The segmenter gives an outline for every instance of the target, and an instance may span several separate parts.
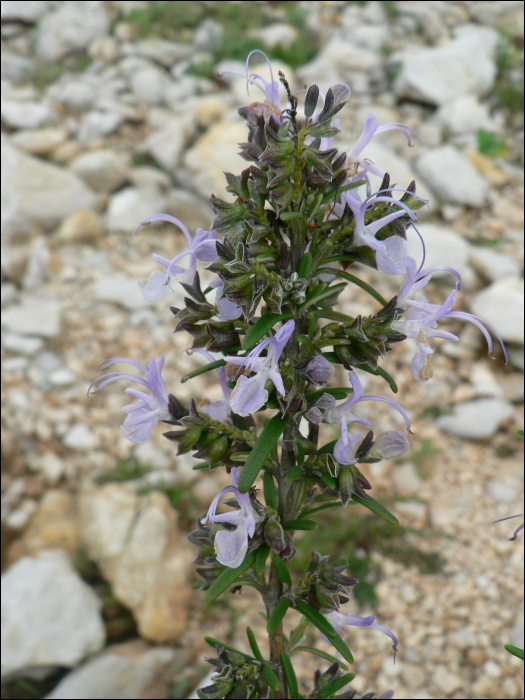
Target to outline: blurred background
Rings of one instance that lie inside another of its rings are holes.
[[[245,80],[216,74],[225,70],[245,71],[246,54],[259,47],[297,90],[316,81],[322,90],[343,81],[353,90],[334,145],[345,151],[355,142],[371,109],[383,123],[404,122],[427,144],[409,149],[400,133],[382,135],[364,152],[403,189],[414,179],[433,209],[421,216],[429,266],[446,263],[460,270],[465,285],[456,307],[479,315],[495,326],[507,344],[510,364],[488,358],[484,339],[474,326],[449,323],[461,343],[436,342],[434,380],[416,385],[410,373],[411,341],[396,345],[383,365],[395,378],[415,432],[413,450],[397,463],[368,465],[375,496],[397,514],[402,526],[396,531],[358,506],[321,515],[322,527],[300,536],[293,568],[297,576],[306,569],[311,548],[348,559],[350,573],[361,580],[347,609],[375,615],[400,638],[399,657],[393,666],[390,642],[372,630],[351,630],[347,639],[355,657],[357,692],[394,690],[397,698],[523,698],[523,664],[504,650],[506,642],[523,648],[523,539],[507,542],[515,521],[491,525],[495,519],[523,512],[522,439],[515,434],[523,425],[523,3],[458,1],[366,2],[45,2],[2,2],[2,698],[185,698],[208,673],[206,634],[247,649],[246,624],[266,638],[259,600],[248,590],[210,605],[190,585],[196,580],[187,535],[227,477],[221,472],[194,471],[191,455],[176,456],[160,425],[149,442],[136,446],[120,437],[125,386],[113,385],[88,401],[85,393],[103,359],[123,356],[143,363],[166,352],[165,385],[182,401],[220,395],[211,373],[181,385],[180,378],[203,360],[183,353],[189,337],[174,334],[169,305],[179,306],[178,291],[153,305],[144,300],[137,284],[154,270],[153,251],[171,259],[186,245],[175,227],[149,227],[131,237],[137,223],[160,211],[181,218],[192,232],[211,225],[210,193],[229,199],[222,171],[240,172],[246,164],[235,152],[247,134],[236,109],[261,97],[247,97]],[[341,311],[372,314],[380,307],[354,287],[341,296]],[[402,281],[362,267],[356,273],[391,299]],[[360,414],[372,416],[379,431],[399,427],[393,412],[366,404]],[[452,288],[452,278],[436,276],[427,289],[430,301],[442,303]],[[309,688],[316,663],[298,654],[297,665]],[[390,395],[385,382],[365,374],[365,390]],[[409,232],[411,254],[420,259],[418,238]],[[308,643],[330,650],[310,632]]]

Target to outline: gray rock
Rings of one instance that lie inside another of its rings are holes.
[[[4,49],[1,53],[1,76],[2,80],[11,81],[14,83],[23,83],[29,81],[34,72],[35,68],[35,62],[31,59],[14,52]]]
[[[170,187],[171,181],[169,176],[164,172],[155,167],[149,166],[139,166],[132,169],[130,173],[129,179],[132,185],[140,189],[150,188],[165,191]]]
[[[140,290],[137,280],[117,277],[113,276],[105,276],[94,282],[92,287],[95,298],[99,300],[114,303],[122,307],[131,311],[148,307],[149,303],[144,298]]]
[[[516,368],[522,371],[525,369],[525,365],[524,348],[510,347],[507,350],[510,363]]]
[[[1,285],[1,302],[2,308],[11,304],[15,302],[17,298],[17,290],[15,285],[11,283],[6,283]]]
[[[421,234],[425,243],[426,256],[424,267],[428,268],[448,264],[459,272],[466,281],[473,276],[469,264],[470,244],[459,234],[447,227],[431,223],[421,223],[417,227]],[[418,236],[409,231],[408,236],[408,254],[418,261],[422,260],[422,246]],[[453,288],[455,284],[455,278],[446,272],[438,272],[433,274],[433,278],[445,278],[450,281],[450,287]]]
[[[53,337],[59,335],[61,330],[61,314],[64,303],[53,299],[41,299],[35,298],[25,298],[22,303],[6,310],[2,315],[2,326],[13,333],[23,335],[42,337]]]
[[[58,240],[65,242],[90,241],[94,241],[104,233],[104,224],[100,215],[94,211],[88,210],[79,210],[67,217],[62,223],[57,233]]]
[[[485,200],[487,192],[487,182],[464,155],[451,145],[445,145],[422,153],[417,160],[415,166],[418,172],[441,199],[445,201],[477,207],[481,207]]]
[[[4,350],[18,354],[27,355],[33,355],[41,349],[43,345],[43,341],[41,338],[14,334],[15,333],[2,333],[1,344]]]
[[[514,408],[509,402],[496,398],[476,400],[458,404],[451,415],[442,416],[437,419],[437,425],[443,431],[464,439],[482,440],[491,438],[495,434],[502,423],[513,415]]]
[[[392,63],[401,63],[401,69],[394,83],[394,89],[398,97],[420,100],[436,105],[442,105],[458,97],[471,93],[479,95],[488,91],[493,85],[497,70],[494,60],[495,49],[498,41],[498,35],[496,31],[487,27],[472,25],[464,25],[455,29],[455,38],[447,44],[433,48],[411,49],[395,54],[391,57]]]
[[[11,141],[17,148],[30,154],[40,156],[47,155],[56,148],[68,140],[68,133],[66,129],[57,127],[55,128],[49,128],[33,130],[20,131],[12,136]]]
[[[280,23],[275,23],[261,29],[251,31],[249,35],[260,40],[267,48],[273,48],[278,46],[287,49],[295,42],[298,37],[298,30],[290,24]],[[203,48],[207,48],[205,45]]]
[[[105,643],[105,629],[100,613],[102,604],[92,589],[83,581],[62,552],[42,553],[38,558],[24,557],[15,563],[2,577],[2,678],[24,675],[24,671],[27,667],[56,666],[74,667],[84,658],[100,650]]]
[[[166,453],[161,451],[150,439],[134,448],[134,455],[137,461],[142,465],[146,465],[154,468],[167,470],[170,465],[170,461]]]
[[[161,213],[164,209],[165,197],[155,188],[140,189],[132,187],[127,187],[112,196],[109,202],[107,214],[107,224],[110,230],[118,230],[132,233],[138,224],[144,220],[155,214]]]
[[[62,79],[51,85],[47,91],[47,97],[51,100],[65,107],[78,110],[84,110],[90,108],[94,103],[102,88],[101,80],[99,76],[87,74],[77,75],[66,74]]]
[[[2,228],[4,237],[14,233],[29,232],[35,224],[50,229],[59,224],[61,220],[78,209],[90,209],[94,207],[96,199],[94,193],[75,175],[61,168],[20,152],[9,143],[6,139],[2,138]]]
[[[39,57],[48,62],[57,62],[72,50],[86,48],[92,40],[108,33],[110,22],[103,3],[99,0],[94,0],[88,3],[71,0],[61,4],[51,13],[45,16],[40,24],[36,39],[36,50]]]
[[[487,492],[490,498],[495,501],[509,504],[514,502],[519,498],[519,493],[516,486],[512,486],[497,479],[492,479],[487,485]]]
[[[190,231],[193,232],[198,228],[202,228],[209,231],[214,218],[210,202],[205,200],[186,190],[174,188],[169,190],[165,210],[169,214],[183,221]]]
[[[124,117],[120,114],[113,112],[109,112],[94,110],[87,113],[82,120],[78,131],[77,138],[79,143],[84,145],[105,137],[113,133],[124,122]]]
[[[399,465],[394,466],[394,481],[398,492],[402,497],[417,495],[419,492],[423,483],[414,465],[410,463]]]
[[[45,236],[39,236],[32,242],[26,270],[22,283],[24,288],[30,290],[34,290],[47,281],[48,277],[49,252],[46,241]]]
[[[472,312],[482,318],[493,326],[504,341],[524,345],[524,283],[522,279],[512,278],[505,278],[495,282],[475,296],[471,301]]]
[[[118,699],[155,697],[161,699],[170,697],[167,681],[177,655],[176,650],[170,647],[149,648],[142,640],[134,640],[122,644],[110,646],[101,654],[91,659],[65,677],[46,697],[51,700],[106,698]]]
[[[483,248],[476,246],[470,246],[470,262],[473,268],[487,279],[493,282],[504,279],[511,278],[519,278],[521,272],[520,267],[516,261],[508,256],[497,252],[489,248]]]
[[[59,387],[68,386],[74,383],[77,379],[77,375],[70,368],[64,367],[56,370],[49,375],[49,380],[50,384],[54,387]]]
[[[147,66],[133,73],[130,79],[130,87],[139,100],[145,101],[151,104],[157,104],[163,101],[165,93],[171,82],[165,71],[155,66]]]
[[[70,164],[71,171],[80,177],[91,187],[95,190],[105,192],[112,192],[122,186],[129,177],[131,163],[131,159],[128,153],[120,153],[111,149],[102,149],[89,151],[81,155]]]
[[[167,68],[187,57],[192,53],[193,49],[191,45],[177,43],[156,38],[152,38],[137,42],[124,44],[121,49],[125,55],[132,56],[136,56],[151,60]]]
[[[519,648],[523,649],[525,645],[524,634],[524,628],[523,624],[516,624],[510,629],[509,634],[509,643]]]
[[[158,130],[149,135],[138,147],[139,152],[148,153],[153,157],[159,166],[170,172],[174,170],[179,163],[181,154],[186,144],[195,132],[196,125],[190,115],[186,116],[181,115],[172,119]]]
[[[87,452],[93,449],[95,445],[95,438],[93,433],[87,425],[83,424],[77,424],[68,430],[63,439],[63,442],[65,446],[76,451]]]
[[[208,50],[217,46],[220,42],[224,31],[222,26],[218,21],[208,18],[201,22],[194,35],[193,40],[194,43],[199,49]]]
[[[53,108],[45,102],[37,102],[8,99],[3,98],[1,102],[1,120],[8,126],[14,129],[32,129],[40,127],[47,123],[57,119],[57,115]]]
[[[28,0],[21,2],[18,0],[8,0],[1,3],[1,18],[3,22],[14,21],[20,21],[30,23],[36,23],[45,14],[49,6],[49,2],[42,0]]]
[[[459,96],[452,101],[445,104],[436,113],[435,118],[442,128],[446,128],[452,135],[474,133],[480,129],[492,129],[494,125],[490,115],[488,104],[481,104],[475,95],[468,94]]]

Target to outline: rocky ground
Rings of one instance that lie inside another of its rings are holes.
[[[136,283],[153,271],[152,251],[172,258],[185,241],[171,229],[150,227],[131,238],[138,221],[161,211],[177,216],[192,229],[212,223],[208,194],[228,197],[222,171],[239,172],[244,163],[235,152],[246,131],[235,110],[247,101],[244,80],[228,77],[220,81],[202,67],[245,69],[223,50],[237,41],[226,9],[239,3],[168,3],[205,8],[195,27],[182,12],[180,27],[159,37],[147,23],[162,2],[2,2],[2,559],[2,697],[185,697],[206,674],[204,633],[246,647],[244,626],[264,626],[250,590],[217,605],[203,606],[202,594],[191,590],[193,552],[185,537],[225,476],[192,471],[192,457],[176,457],[159,427],[150,441],[137,447],[119,437],[123,391],[115,386],[88,401],[85,394],[101,360],[118,356],[142,361],[166,352],[165,383],[180,399],[220,395],[209,374],[180,385],[180,377],[198,366],[200,360],[184,353],[188,338],[173,334],[167,302],[146,303]],[[435,355],[435,377],[416,386],[409,371],[410,341],[396,346],[383,365],[399,384],[398,398],[415,426],[414,451],[398,465],[369,465],[375,494],[399,516],[402,533],[393,540],[356,509],[326,520],[337,543],[305,539],[304,545],[335,547],[362,569],[375,598],[362,599],[401,640],[395,667],[388,641],[368,629],[353,631],[348,640],[356,659],[357,691],[395,689],[396,698],[523,698],[523,664],[502,649],[506,642],[523,647],[523,541],[507,542],[513,523],[490,523],[523,510],[522,442],[515,430],[523,427],[523,144],[522,89],[523,4],[519,2],[312,2],[303,3],[240,3],[261,11],[264,21],[245,35],[252,48],[266,47],[295,88],[317,81],[322,88],[343,81],[353,88],[335,145],[345,151],[356,139],[370,109],[382,123],[403,122],[414,128],[428,146],[408,149],[400,134],[382,135],[364,152],[404,188],[413,178],[433,209],[421,219],[428,264],[450,264],[462,273],[465,291],[457,307],[485,317],[508,344],[510,364],[488,359],[482,335],[473,327],[450,324],[462,342],[442,343]],[[375,312],[377,304],[354,288],[341,298],[341,309],[350,314]],[[284,6],[305,7],[302,28],[314,48],[303,66],[301,36]],[[364,268],[358,273],[389,299],[400,282]],[[431,282],[429,298],[441,301],[452,287],[447,277]],[[373,408],[380,429],[396,427],[396,417]],[[316,666],[308,656],[297,660],[303,679],[310,679]],[[390,391],[379,379],[367,376],[366,388],[382,394]]]

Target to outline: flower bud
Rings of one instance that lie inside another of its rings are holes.
[[[379,435],[377,438],[371,451],[372,456],[387,460],[403,456],[408,450],[410,445],[407,439],[401,434],[395,431],[389,431]]]
[[[285,534],[283,529],[279,522],[272,516],[265,525],[264,536],[266,543],[275,551],[279,553],[286,547]]]
[[[355,465],[345,465],[340,467],[339,476],[339,494],[342,505],[345,507],[350,500],[353,493],[367,501],[367,496],[363,489],[372,489],[370,484]]]

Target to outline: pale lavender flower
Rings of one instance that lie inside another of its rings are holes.
[[[512,536],[508,538],[510,542],[511,541],[515,541],[519,532],[524,529],[524,523],[521,523],[518,527],[514,532]],[[524,517],[524,514],[517,514],[519,515],[509,516],[493,522],[500,522],[508,520],[517,518]]]
[[[224,366],[216,369],[219,377],[219,381],[223,394],[223,398],[219,399],[209,398],[205,399],[205,403],[201,404],[201,410],[209,415],[214,420],[223,422],[230,416],[230,400],[232,392],[227,383],[227,378]],[[196,349],[189,352],[195,352],[204,356],[210,363],[217,360],[209,352],[203,349]]]
[[[175,224],[183,233],[189,245],[189,249],[178,255],[171,261],[155,253],[152,258],[164,268],[165,272],[157,270],[152,273],[145,285],[140,285],[144,298],[149,301],[155,301],[165,296],[170,286],[170,281],[180,279],[188,284],[192,284],[195,276],[197,260],[206,261],[212,261],[216,259],[216,235],[214,231],[205,231],[201,229],[197,229],[194,239],[185,225],[179,220],[172,216],[164,214],[160,214],[151,217],[140,223],[134,231],[134,236],[139,228],[157,221],[163,221]],[[176,264],[185,257],[189,257],[189,265],[186,269]]]
[[[385,627],[375,622],[377,616],[362,617],[352,613],[344,614],[338,611],[322,612],[326,620],[330,623],[337,633],[343,638],[345,626],[368,627],[381,632],[387,636],[393,641],[394,659],[394,664],[398,645],[398,641],[395,635]],[[321,637],[328,643],[331,643],[327,637],[321,633]]]
[[[217,290],[215,300],[216,305],[219,311],[219,318],[223,320],[235,320],[241,316],[243,312],[241,307],[223,296],[224,283],[222,279],[218,278],[210,284],[210,287]]]
[[[369,401],[375,401],[387,403],[395,408],[403,416],[409,437],[410,435],[410,421],[404,409],[394,400],[378,395],[365,395],[360,381],[357,375],[354,371],[349,371],[349,377],[353,390],[352,398],[340,405],[333,408],[326,412],[324,418],[326,422],[333,424],[339,422],[341,431],[341,437],[334,449],[334,456],[336,447],[341,454],[346,454],[343,450],[348,450],[348,446],[352,444],[348,432],[348,423],[359,423],[368,428],[374,427],[369,420],[357,416],[352,413],[350,409],[358,403]]]
[[[408,302],[415,294],[426,286],[430,280],[433,273],[444,271],[449,273],[457,278],[457,283],[456,287],[459,292],[462,288],[462,283],[460,274],[455,269],[445,266],[436,266],[431,268],[423,269],[423,263],[418,269],[415,260],[409,256],[403,258],[400,271],[405,273],[405,279],[401,286],[397,300],[397,306],[401,308],[405,308]]]
[[[87,391],[88,398],[91,392],[95,393],[115,381],[124,380],[137,382],[151,392],[151,396],[140,390],[128,388],[124,392],[140,400],[135,403],[123,407],[123,411],[128,414],[121,428],[122,436],[134,443],[139,444],[144,442],[148,439],[159,420],[171,420],[168,406],[169,394],[163,382],[161,374],[165,359],[164,353],[157,362],[151,357],[147,367],[137,362],[123,358],[113,358],[102,363],[98,369],[105,369],[111,365],[122,362],[132,365],[144,372],[145,378],[130,373],[116,372],[103,375],[93,382]]]
[[[231,410],[238,415],[247,416],[254,413],[264,405],[268,398],[268,392],[264,387],[268,380],[272,381],[281,396],[285,395],[284,385],[280,374],[278,365],[280,357],[286,345],[294,330],[295,322],[291,320],[285,323],[277,332],[275,336],[265,339],[260,343],[245,357],[228,356],[224,358],[226,362],[239,366],[244,366],[256,374],[248,379],[243,373],[231,397]],[[267,349],[267,357],[259,357],[265,348]]]
[[[354,245],[362,245],[370,248],[376,252],[376,262],[379,269],[389,275],[396,275],[404,271],[402,262],[406,255],[406,240],[396,235],[391,236],[383,241],[376,239],[375,234],[385,226],[402,217],[408,216],[412,222],[417,220],[415,213],[404,203],[388,195],[382,195],[382,191],[369,195],[363,202],[357,189],[353,189],[342,194],[343,198],[353,212],[355,220],[354,237]],[[369,208],[380,202],[385,202],[398,206],[399,210],[370,223],[365,225],[365,216]],[[407,190],[394,190],[405,192]],[[413,197],[418,196],[411,193]]]
[[[356,458],[355,453],[360,443],[363,436],[362,433],[355,433],[349,434],[347,425],[345,422],[341,422],[341,437],[334,446],[333,455],[337,462],[342,465],[356,464]]]
[[[398,458],[406,454],[410,446],[408,440],[401,434],[395,431],[388,431],[379,435],[375,441],[370,454],[374,457],[379,457],[386,460]]]
[[[217,560],[224,566],[236,568],[243,562],[248,546],[248,538],[253,536],[255,531],[256,515],[251,505],[250,495],[241,493],[238,488],[239,481],[242,470],[234,466],[231,471],[232,485],[224,488],[215,496],[205,518],[201,521],[203,525],[210,524],[214,530],[215,523],[225,523],[236,526],[235,530],[221,530],[216,533],[214,543]],[[216,512],[219,501],[225,493],[233,493],[240,506],[239,510],[217,515]]]
[[[432,376],[428,360],[433,351],[428,345],[427,340],[432,337],[458,342],[459,338],[452,333],[438,329],[437,321],[451,318],[468,321],[480,329],[487,341],[489,356],[493,357],[493,344],[489,329],[500,342],[507,362],[507,355],[502,339],[494,328],[480,318],[466,312],[452,311],[455,300],[456,290],[453,290],[441,306],[429,303],[422,294],[416,300],[408,299],[404,302],[409,308],[404,320],[391,322],[392,328],[408,337],[419,339],[416,355],[412,361],[412,374],[417,381],[424,381]]]
[[[401,132],[405,136],[410,147],[414,145],[411,139],[411,134],[424,145],[415,132],[407,126],[403,124],[395,123],[387,124],[380,127],[377,118],[371,111],[367,117],[363,131],[354,146],[347,154],[347,163],[349,168],[348,172],[350,177],[355,176],[360,168],[365,174],[369,172],[377,176],[383,177],[384,173],[376,167],[369,161],[360,157],[362,152],[375,136],[390,130],[396,130]]]
[[[227,75],[236,75],[247,80],[247,92],[249,95],[249,86],[254,85],[262,92],[266,99],[264,103],[257,103],[250,105],[255,111],[263,116],[267,123],[272,115],[277,122],[281,123],[281,106],[279,94],[279,82],[274,80],[272,67],[268,57],[265,53],[259,50],[254,50],[249,53],[246,63],[246,73],[244,74],[234,71],[226,71],[216,74],[220,77]],[[268,64],[270,72],[270,84],[260,75],[255,73],[249,74],[249,66],[250,58],[255,54],[261,54]]]

